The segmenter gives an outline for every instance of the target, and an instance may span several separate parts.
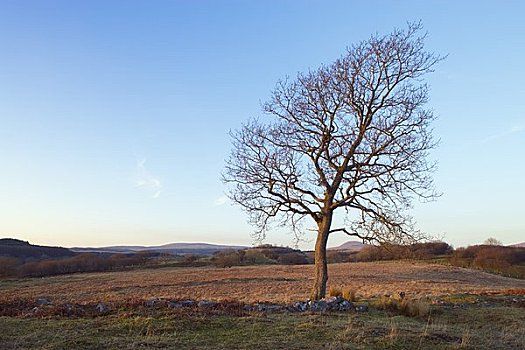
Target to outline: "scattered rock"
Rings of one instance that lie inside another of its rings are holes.
[[[353,309],[354,308],[352,303],[345,299],[339,296],[337,297],[333,297],[322,299],[327,303],[328,307],[328,310],[335,311],[348,311]]]
[[[41,306],[46,305],[52,304],[51,303],[51,301],[47,298],[38,298],[36,301],[37,305]]]
[[[84,307],[80,305],[76,304],[65,304],[62,309],[65,314],[66,315],[70,317],[73,316],[77,316],[84,315],[85,313]]]
[[[103,313],[107,313],[109,310],[109,306],[103,303],[100,303],[95,306],[97,307],[95,307],[98,312],[102,314]]]
[[[366,305],[356,305],[355,307],[355,311],[358,312],[367,312],[368,310],[368,306]]]
[[[155,299],[151,299],[144,302],[144,304],[146,307],[150,307],[165,306],[169,304],[166,301],[159,298],[153,298]]]
[[[319,301],[311,301],[309,304],[309,309],[314,312],[322,312],[327,311],[328,307],[328,305],[326,301],[322,300],[317,300]]]
[[[67,315],[70,315],[74,313],[75,309],[76,309],[74,305],[70,304],[65,304],[64,307],[64,309]]]
[[[340,312],[356,311],[361,312],[369,311],[367,305],[362,305],[356,306],[351,302],[338,295],[337,297],[329,297],[319,300],[297,301],[291,304],[280,304],[265,302],[253,304],[243,304],[239,306],[243,311],[250,312],[278,312],[282,311],[297,312],[327,312],[331,311]],[[149,299],[143,302],[146,307],[166,306],[169,308],[176,309],[195,307],[202,309],[210,309],[223,305],[217,302],[206,300],[196,301],[191,299],[167,301],[159,298]],[[101,303],[97,305],[97,310],[101,313],[109,312],[107,305]]]
[[[216,305],[217,303],[211,301],[203,300],[201,301],[199,301],[197,305],[200,308],[210,308]]]
[[[196,305],[200,307],[207,307],[206,303],[212,303],[214,302],[203,301],[203,302],[198,304],[198,303],[193,300],[189,300],[174,301],[170,301],[165,304],[170,308],[186,308],[191,307]]]
[[[338,311],[348,311],[353,310],[355,309],[353,304],[350,302],[346,300],[342,300],[338,305]]]
[[[167,304],[167,305],[169,308],[178,309],[183,307],[180,302],[174,301],[169,301]]]
[[[186,307],[190,307],[195,305],[196,303],[195,301],[191,300],[183,300],[178,303],[182,305],[180,306]]]
[[[338,296],[331,296],[333,297],[324,298],[320,300],[327,302],[326,303],[330,305],[333,304],[339,303],[340,301],[345,300],[342,297]]]
[[[292,310],[297,310],[295,311],[303,312],[307,311],[308,307],[308,302],[303,302],[299,301],[292,304]]]
[[[271,312],[280,311],[284,309],[285,308],[283,305],[275,304],[259,303],[254,305],[256,310],[259,312]]]
[[[146,307],[154,307],[156,304],[158,300],[159,299],[152,299],[145,301],[144,304]]]

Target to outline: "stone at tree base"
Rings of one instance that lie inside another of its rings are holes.
[[[338,305],[339,311],[348,311],[353,310],[355,309],[353,304],[350,302],[346,300],[342,300]]]
[[[308,302],[303,302],[299,301],[292,304],[292,309],[301,312],[305,312],[308,308]]]
[[[316,312],[320,312],[327,311],[328,307],[328,304],[323,300],[320,300],[316,301],[311,301],[309,304],[310,310]]]

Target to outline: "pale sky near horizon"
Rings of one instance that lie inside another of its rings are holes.
[[[278,80],[331,62],[343,54],[346,47],[375,33],[385,34],[406,26],[406,21],[421,21],[428,32],[427,49],[448,56],[426,80],[431,86],[429,105],[438,117],[433,128],[442,145],[430,155],[440,163],[435,175],[436,187],[444,195],[432,204],[416,204],[413,213],[419,228],[456,246],[479,243],[492,236],[507,244],[525,241],[525,108],[525,21],[522,1],[126,1],[2,1],[0,10],[0,237],[21,238],[35,244],[70,246],[153,245],[175,242],[201,242],[250,245],[252,241],[246,214],[226,201],[220,175],[230,150],[228,131],[261,114],[260,103],[266,100]],[[269,233],[267,243],[293,245],[293,236],[282,230]],[[308,232],[300,248],[313,249],[313,234]],[[350,237],[333,234],[328,245],[338,245]]]

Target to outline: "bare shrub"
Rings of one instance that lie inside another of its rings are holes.
[[[308,264],[309,262],[306,255],[304,253],[300,252],[292,252],[294,253],[289,253],[281,255],[277,258],[278,263],[282,264],[291,265],[301,265]]]
[[[328,263],[342,263],[351,261],[353,257],[357,253],[353,252],[341,251],[335,250],[334,252],[333,250],[327,252],[327,257]]]
[[[479,250],[476,255],[472,262],[472,265],[479,268],[493,270],[502,270],[510,267],[512,260],[512,253],[501,247],[493,246],[495,247],[487,247]]]
[[[247,251],[246,249],[244,256],[244,260],[245,264],[252,265],[273,264],[277,263],[276,262],[275,260],[269,258],[263,254],[260,250],[252,249],[248,249]]]
[[[453,248],[445,242],[427,242],[423,243],[416,243],[409,246],[409,251],[412,258],[421,259],[428,259],[436,257],[449,255],[453,252]]]
[[[380,248],[376,246],[366,246],[359,251],[357,255],[357,260],[360,261],[374,261],[383,260],[383,257],[382,252]]]
[[[237,251],[233,250],[227,250],[223,251],[220,251],[214,254],[214,256],[212,260],[214,265],[222,268],[235,266],[241,264],[241,259]]]
[[[147,259],[147,255],[139,254],[128,255],[126,254],[115,254],[108,258],[94,253],[82,253],[70,258],[54,259],[50,259],[28,262],[18,266],[16,270],[16,275],[20,277],[38,277],[63,274],[81,272],[86,272],[105,271],[117,269],[144,265]]]
[[[403,298],[400,302],[400,311],[403,315],[413,317],[425,317],[429,315],[431,309],[430,302],[426,299],[422,298],[418,299]]]
[[[330,286],[329,288],[328,295],[332,297],[341,297],[343,293],[341,287],[337,286]]]
[[[491,237],[487,239],[483,242],[484,245],[488,245],[501,246],[502,244],[502,242],[495,238]]]
[[[352,288],[344,288],[342,292],[342,297],[347,300],[353,302],[357,300],[356,295],[356,290]]]
[[[0,257],[0,277],[10,277],[15,275],[16,273],[16,268],[19,263],[17,259],[13,258],[5,257]]]
[[[494,273],[498,273],[506,276],[518,278],[525,278],[525,249],[517,247],[510,247],[490,245],[477,245],[456,249],[449,261],[453,266],[472,267]]]
[[[374,305],[379,309],[389,311],[394,313],[403,315],[409,317],[425,317],[429,315],[431,311],[431,307],[430,303],[426,298],[416,299],[407,298],[399,299],[394,298],[390,297],[381,297]]]
[[[408,245],[388,244],[384,244],[377,246],[366,246],[357,253],[357,260],[360,261],[396,260],[405,259],[428,259],[450,255],[453,251],[452,247],[448,244],[444,242],[427,242],[423,243],[417,243]]]
[[[184,256],[183,261],[185,262],[183,263],[191,264],[195,262],[201,258],[202,257],[197,255],[191,254]]]

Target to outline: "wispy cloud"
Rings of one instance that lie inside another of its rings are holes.
[[[214,200],[213,205],[215,207],[221,206],[227,203],[228,203],[229,200],[227,196],[226,195],[222,195],[224,196],[219,197]]]
[[[511,125],[506,129],[501,132],[491,135],[482,140],[483,143],[485,143],[493,141],[507,136],[525,131],[525,120],[512,124],[514,125]]]
[[[152,198],[158,198],[162,191],[162,186],[161,182],[158,177],[153,175],[145,168],[146,158],[141,159],[137,160],[136,169],[135,187],[140,188],[152,194]]]
[[[510,132],[513,133],[525,131],[525,121],[518,123],[514,125],[510,128]]]

